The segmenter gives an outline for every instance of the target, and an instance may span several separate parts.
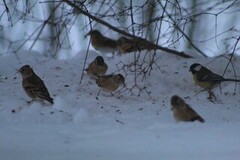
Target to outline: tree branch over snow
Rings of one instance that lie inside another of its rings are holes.
[[[168,13],[166,9],[165,12],[169,18],[173,23],[176,28],[188,41],[194,49],[200,53],[203,57],[207,57],[207,55],[197,47],[187,35],[187,34],[184,33],[184,32],[177,24],[173,19],[169,13]],[[163,9],[164,7],[162,4],[162,3],[158,3],[160,4]]]
[[[160,49],[158,50],[164,51],[171,54],[185,58],[193,58],[192,56],[184,53],[185,52],[180,52],[175,50],[164,47],[162,47],[147,40],[143,38],[133,35],[121,30],[114,26],[110,24],[105,21],[98,18],[94,16],[88,12],[84,10],[78,6],[76,5],[72,2],[68,0],[64,0],[62,1],[66,3],[75,9],[82,14],[99,23],[107,27],[112,30],[121,34],[125,36],[130,37],[146,44],[150,46],[155,49]]]

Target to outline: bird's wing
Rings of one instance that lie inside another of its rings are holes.
[[[42,98],[46,97],[50,97],[49,93],[43,81],[36,75],[34,76],[29,77],[28,81],[30,86],[33,88],[31,88],[32,92],[35,92],[36,96],[42,97]]]
[[[186,103],[187,111],[188,113],[192,115],[198,115],[195,110],[192,109],[191,106],[190,106],[187,104]]]
[[[209,73],[211,74],[208,74],[199,79],[200,81],[207,82],[216,82],[224,80],[224,78],[223,77],[219,75],[214,73]]]
[[[114,75],[102,75],[97,77],[99,78],[96,80],[96,82],[99,87],[103,87],[103,84],[110,82],[108,81],[111,80]]]
[[[190,116],[191,121],[199,120],[199,121],[203,123],[204,122],[206,121],[193,109],[187,104],[186,103],[187,111],[191,117]]]
[[[117,46],[117,41],[107,37],[105,37],[101,40],[103,44],[107,45],[112,48],[118,47]]]

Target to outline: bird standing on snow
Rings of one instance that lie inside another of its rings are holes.
[[[117,41],[104,36],[97,30],[93,30],[91,31],[85,35],[85,37],[89,35],[90,35],[90,40],[93,47],[100,52],[101,52],[102,55],[106,56],[107,53],[112,53],[114,57],[114,52],[117,51]]]
[[[117,90],[120,86],[120,85],[124,85],[125,81],[125,77],[124,79],[123,75],[119,74],[113,74],[111,75],[106,75],[98,76],[98,79],[96,81],[97,85],[103,89],[104,91],[109,92],[113,92]]]
[[[214,73],[205,67],[200,64],[196,63],[195,63],[191,65],[189,71],[192,72],[193,76],[193,79],[197,85],[205,89],[211,89],[221,82],[225,81],[229,81],[240,82],[240,80],[236,79],[227,79],[222,76],[218,75],[219,74]]]
[[[197,120],[203,123],[204,122],[206,121],[199,115],[186,103],[185,102],[183,99],[176,95],[175,95],[171,97],[171,107],[172,105],[171,109],[173,113],[173,115],[176,121],[183,121],[188,122],[186,121],[192,122],[196,120]]]
[[[94,78],[98,76],[104,75],[106,72],[108,68],[108,66],[104,61],[103,57],[101,56],[97,56],[89,65],[87,69],[85,69],[88,75]]]
[[[39,101],[43,101],[45,100],[51,103],[51,104],[55,103],[53,102],[53,98],[51,98],[47,89],[44,83],[34,72],[32,68],[28,65],[23,65],[19,70],[20,74],[21,74],[23,79],[22,82],[22,86],[24,90],[29,97],[33,99],[32,101],[36,100]]]
[[[196,63],[195,63],[191,65],[189,71],[192,72],[193,76],[193,79],[196,84],[204,89],[208,90],[209,95],[209,99],[212,99],[212,96],[214,96],[213,92],[211,92],[211,89],[215,87],[219,84],[224,81],[227,81],[240,82],[240,80],[236,79],[227,79],[222,76],[218,75],[219,74],[214,73],[210,70],[200,64]]]

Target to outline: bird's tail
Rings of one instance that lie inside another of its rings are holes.
[[[206,121],[199,115],[197,115],[197,116],[191,119],[191,121],[195,121],[196,120],[201,121],[199,122],[204,123]]]
[[[53,105],[54,103],[53,98],[48,95],[39,95],[39,98],[43,99],[47,101]]]
[[[240,80],[238,79],[227,79],[229,78],[225,79],[225,78],[222,80],[220,81],[229,81],[236,82],[240,82]]]
[[[48,102],[50,102],[53,106],[54,103],[53,98],[50,97],[48,100]]]
[[[198,118],[198,122],[199,121],[202,123],[206,122],[205,121],[200,115]]]

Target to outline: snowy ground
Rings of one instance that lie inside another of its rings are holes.
[[[128,160],[157,160],[161,159],[168,160],[215,160],[239,160],[240,154],[240,108],[239,99],[240,91],[239,84],[237,84],[236,96],[233,94],[235,83],[222,83],[222,94],[218,87],[214,91],[218,99],[215,104],[206,99],[208,93],[204,92],[196,95],[201,89],[194,85],[188,68],[193,62],[198,62],[221,74],[227,62],[223,57],[213,61],[209,59],[183,59],[163,53],[158,52],[159,58],[158,62],[161,70],[160,72],[155,66],[149,78],[137,83],[141,86],[146,86],[151,93],[151,98],[146,93],[141,93],[140,97],[133,96],[128,92],[115,93],[115,98],[106,93],[101,92],[97,99],[98,88],[94,81],[84,75],[81,85],[79,85],[85,54],[85,52],[81,52],[71,59],[65,60],[55,60],[44,57],[34,52],[25,51],[17,54],[18,58],[13,54],[6,56],[1,56],[0,61],[1,90],[0,97],[0,160]],[[55,103],[52,107],[48,105],[43,105],[37,102],[28,105],[25,100],[30,100],[25,94],[21,85],[21,76],[15,71],[25,64],[31,65],[36,73],[43,79]],[[175,94],[184,97],[189,97],[185,100],[205,119],[207,123],[176,123],[171,114],[169,100]],[[117,71],[116,65],[119,61],[132,62],[133,54],[105,60],[109,65],[109,74]],[[129,87],[133,84],[133,73],[128,73],[126,80]],[[238,76],[240,67],[239,58],[234,60],[234,62]],[[97,55],[92,51],[87,60],[88,65]],[[231,69],[227,72],[226,77],[233,76]]]

